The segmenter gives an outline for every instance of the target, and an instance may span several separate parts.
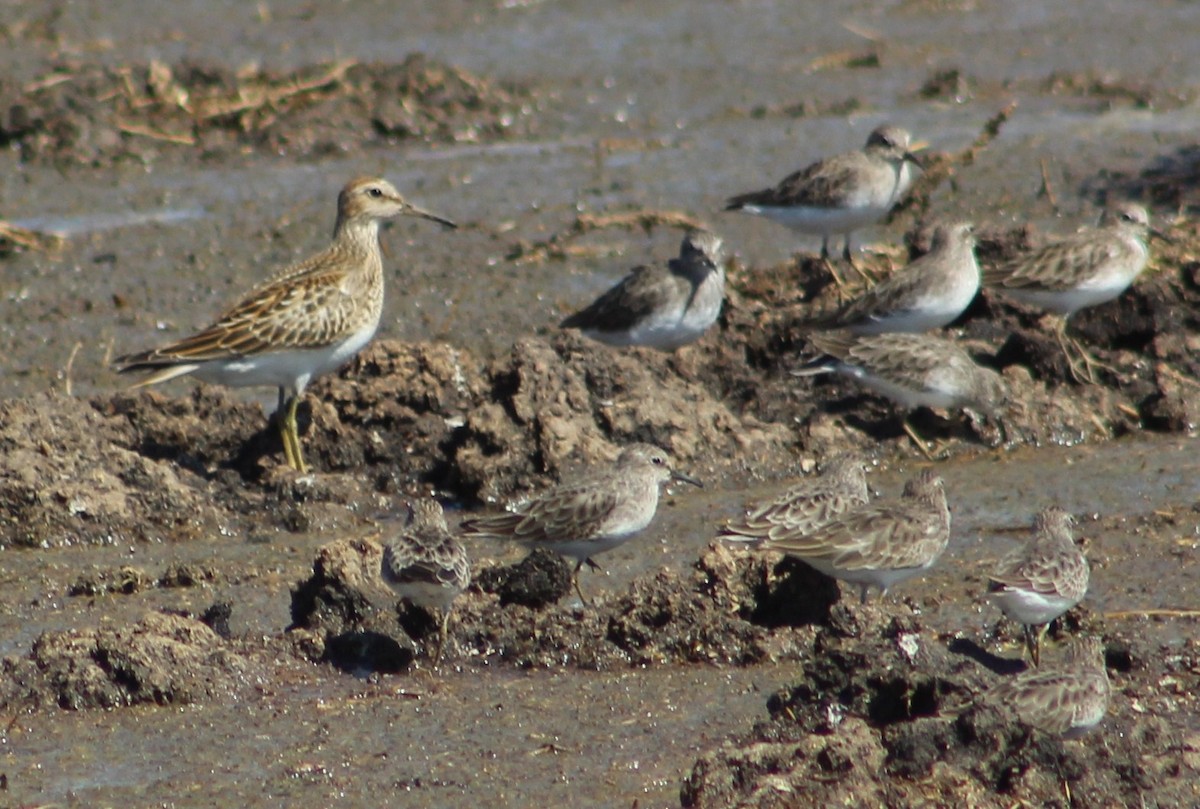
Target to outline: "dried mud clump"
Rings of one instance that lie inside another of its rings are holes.
[[[763,574],[757,563],[734,557],[727,549],[715,544],[684,574],[666,570],[637,577],[626,592],[585,605],[551,602],[571,591],[568,567],[547,553],[533,554],[524,564],[478,570],[474,586],[456,601],[444,659],[467,656],[506,662],[521,668],[566,667],[590,669],[688,663],[746,665],[767,659],[799,659],[808,648],[813,632],[805,628],[775,634],[738,614],[739,603],[754,613],[752,582]],[[351,669],[391,671],[406,667],[418,653],[432,625],[393,607],[395,600],[378,580],[381,547],[374,539],[337,541],[321,547],[313,564],[313,575],[293,588],[291,640],[302,656]],[[507,588],[516,588],[524,602],[509,594]]]
[[[374,538],[338,540],[320,547],[314,560],[312,575],[295,586],[292,591],[290,636],[294,646],[302,656],[315,661],[328,662],[345,670],[401,671],[409,665],[419,650],[399,621],[399,615],[389,607],[397,602],[379,578],[383,547]]]
[[[868,620],[867,627],[856,638],[845,637],[828,629],[819,630],[800,677],[771,696],[766,705],[770,717],[741,737],[730,740],[699,758],[681,786],[681,804],[686,807],[768,807],[802,805],[868,805],[1071,806],[1139,805],[1149,800],[1160,805],[1188,805],[1196,769],[1191,744],[1163,721],[1123,709],[1122,694],[1141,700],[1141,684],[1173,679],[1188,663],[1177,652],[1167,656],[1161,671],[1132,673],[1112,664],[1127,659],[1125,640],[1110,646],[1110,677],[1115,677],[1113,702],[1102,730],[1093,732],[1092,743],[1065,741],[1033,729],[986,694],[999,677],[979,663],[999,663],[976,645],[931,643],[914,617]],[[1104,743],[1094,743],[1097,733],[1104,733]],[[974,653],[951,653],[956,646]]]
[[[197,151],[209,158],[247,150],[294,157],[359,151],[365,147],[408,139],[447,141],[477,141],[529,133],[533,101],[526,90],[493,82],[413,53],[402,64],[342,62],[304,67],[291,72],[265,70],[235,71],[226,67],[189,62],[171,65],[160,62],[111,68],[62,66],[28,86],[0,81],[0,144],[16,147],[25,162],[46,161],[104,165],[126,158],[145,160],[173,151]]]
[[[56,705],[65,709],[111,708],[143,703],[184,704],[226,696],[235,696],[242,684],[261,674],[260,667],[252,658],[238,653],[204,622],[183,616],[151,612],[134,624],[117,628],[76,629],[44,633],[35,641],[28,657],[8,657],[0,662],[0,707],[8,711]]]
[[[672,358],[650,350],[615,351],[568,331],[547,339],[529,338],[518,341],[509,356],[500,358],[487,368],[488,391],[484,402],[470,412],[454,443],[454,473],[449,487],[472,499],[494,502],[515,489],[525,490],[570,471],[573,467],[606,461],[615,455],[612,446],[645,441],[665,448],[682,467],[696,473],[695,465],[725,466],[733,459],[743,462],[777,455],[791,443],[786,426],[766,424],[748,414],[737,414],[700,382],[676,372]]]
[[[162,537],[168,530],[174,538],[189,536],[216,522],[216,509],[200,489],[186,482],[186,472],[174,465],[162,464],[129,448],[120,436],[121,428],[85,401],[56,394],[0,401],[0,546],[50,547],[81,543],[104,544]]]
[[[1098,371],[1095,384],[1081,384],[1073,378],[1054,332],[1054,321],[986,289],[954,325],[975,361],[1001,372],[1010,386],[1012,406],[995,421],[970,414],[938,414],[920,409],[911,418],[926,439],[987,446],[1056,443],[1112,438],[1138,429],[1191,431],[1200,419],[1195,393],[1200,375],[1196,335],[1200,330],[1200,277],[1194,255],[1199,237],[1195,225],[1181,225],[1172,230],[1173,245],[1154,244],[1152,266],[1117,300],[1076,313],[1068,332],[1109,369]],[[821,452],[848,445],[867,450],[884,440],[898,449],[908,443],[895,407],[850,381],[831,375],[798,380],[787,373],[807,356],[804,324],[837,306],[836,293],[813,262],[804,261],[765,270],[734,267],[730,274],[731,296],[723,318],[722,343],[738,346],[740,358],[713,343],[703,342],[704,362],[721,373],[729,397],[743,402],[744,412],[772,424],[792,419],[798,439],[810,450]],[[979,235],[981,264],[1000,262],[1048,239],[1023,228],[983,231]],[[882,278],[908,259],[901,255],[869,258],[867,270]],[[927,240],[920,228],[909,237],[917,253]],[[704,375],[710,389],[717,383]]]

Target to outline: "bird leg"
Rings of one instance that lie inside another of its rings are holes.
[[[867,287],[872,286],[877,283],[877,279],[872,276],[862,268],[854,261],[851,240],[851,236],[848,232],[845,237],[843,257],[846,262],[858,275],[865,283]]]
[[[450,610],[442,610],[442,615],[439,624],[439,628],[436,648],[432,660],[432,667],[437,668],[441,659],[447,636],[448,623],[450,616]]]
[[[1057,339],[1067,361],[1070,374],[1075,381],[1081,384],[1095,384],[1097,380],[1094,369],[1099,369],[1115,375],[1117,371],[1114,367],[1100,361],[1090,354],[1079,342],[1066,334],[1067,318],[1059,318],[1055,331]]]
[[[915,429],[910,423],[907,414],[900,420],[904,431],[920,452],[924,455],[927,460],[932,461],[936,460],[936,458],[929,448],[926,441],[919,436]]]
[[[573,584],[577,594],[583,604],[590,607],[593,603],[583,595],[579,585],[579,572],[585,562],[591,570],[599,571],[603,569],[590,558],[586,558],[579,561],[576,566],[573,573]]]
[[[297,430],[296,414],[299,402],[299,395],[292,395],[284,404],[281,413],[276,415],[281,418],[279,423],[285,458],[289,466],[302,473],[306,473],[308,469],[303,458]],[[281,399],[284,394],[281,388]]]
[[[1025,635],[1026,649],[1035,668],[1040,666],[1040,648],[1041,642],[1048,630],[1050,624],[1043,624],[1035,631],[1032,626],[1025,626]]]

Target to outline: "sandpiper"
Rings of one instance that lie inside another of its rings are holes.
[[[869,586],[876,586],[886,595],[889,588],[929,569],[944,551],[950,536],[950,517],[942,479],[930,470],[925,470],[906,483],[902,496],[898,499],[880,500],[846,512],[807,534],[780,538],[768,537],[755,545],[758,550],[780,551],[803,561],[821,573],[861,586],[861,603],[866,603]]]
[[[967,352],[950,340],[932,335],[901,333],[856,336],[845,331],[813,333],[809,341],[821,354],[793,373],[799,377],[834,372],[850,377],[866,387],[891,399],[906,410],[902,426],[923,454],[929,454],[924,442],[908,423],[907,412],[921,406],[950,409],[971,408],[995,419],[1007,404],[1009,397],[1008,387],[1001,376],[993,370],[977,365]]]
[[[1029,543],[1004,558],[990,578],[989,595],[1006,616],[1024,625],[1026,647],[1035,666],[1040,663],[1040,645],[1050,623],[1080,602],[1087,592],[1089,581],[1089,566],[1085,556],[1075,543],[1072,530],[1074,519],[1059,507],[1048,507],[1037,515]]]
[[[381,579],[400,597],[430,612],[436,611],[439,615],[439,632],[437,646],[433,659],[434,667],[440,662],[453,602],[470,584],[470,567],[467,552],[447,527],[442,506],[433,497],[413,500],[408,506],[408,522],[404,529],[385,543],[380,568]]]
[[[881,221],[908,190],[914,178],[913,167],[918,164],[910,149],[910,135],[905,129],[884,124],[871,132],[864,149],[836,155],[816,162],[788,176],[774,187],[735,196],[727,201],[726,210],[739,210],[768,218],[801,233],[822,235],[822,258],[828,259],[830,236],[844,234],[843,258],[852,265],[851,232]]]
[[[679,256],[664,265],[639,266],[589,306],[563,320],[559,327],[579,329],[590,338],[615,346],[645,346],[670,351],[697,340],[718,319],[723,301],[725,278],[722,240],[711,232],[698,231],[687,234],[682,242]]]
[[[1168,241],[1164,234],[1150,227],[1149,214],[1144,207],[1129,202],[1106,209],[1098,227],[1086,229],[1007,263],[985,269],[982,276],[984,286],[998,289],[1019,302],[1048,311],[1057,316],[1056,335],[1068,361],[1072,375],[1079,381],[1094,381],[1092,367],[1100,365],[1076,342],[1067,339],[1065,332],[1068,318],[1077,311],[1115,299],[1128,288],[1149,262],[1149,253],[1145,238],[1150,234]],[[1086,367],[1083,372],[1072,356],[1072,348]]]
[[[619,546],[641,531],[651,522],[657,509],[661,486],[672,479],[700,486],[700,482],[671,468],[668,456],[663,450],[648,444],[635,444],[625,448],[610,467],[589,473],[576,481],[553,487],[516,506],[509,512],[472,518],[461,523],[466,535],[519,541],[533,548],[545,548],[576,561],[573,578],[577,595],[586,603],[578,584],[578,572],[584,563],[598,569],[591,557]]]
[[[151,375],[134,386],[139,387],[190,374],[203,381],[233,386],[278,386],[280,403],[276,413],[288,465],[302,472],[306,471],[296,425],[296,409],[309,381],[344,364],[370,341],[380,322],[384,295],[382,258],[379,241],[379,221],[399,215],[423,217],[454,229],[455,223],[410,204],[386,179],[362,178],[349,182],[340,193],[332,244],[320,253],[280,271],[272,279],[256,287],[203,331],[161,348],[120,357],[114,363],[118,372],[152,371]]]
[[[855,334],[866,335],[894,332],[920,332],[943,327],[958,318],[974,299],[980,288],[980,270],[974,254],[974,228],[970,223],[961,222],[937,227],[934,232],[931,251],[845,305],[833,315],[813,322],[810,327],[821,329],[844,328]]]
[[[821,476],[800,480],[774,499],[750,506],[744,515],[728,522],[719,532],[723,538],[735,541],[758,542],[769,540],[777,541],[806,535],[841,515],[866,504],[869,496],[862,459],[851,455],[840,455],[823,464]]]
[[[1028,671],[1002,683],[989,692],[988,697],[992,702],[1011,706],[1021,720],[1048,733],[1069,739],[1078,737],[1099,725],[1107,712],[1111,688],[1107,674],[1104,645],[1099,637],[1075,638],[1068,643],[1061,663],[1054,668]]]

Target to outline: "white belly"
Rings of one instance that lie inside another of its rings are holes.
[[[223,360],[215,360],[204,363],[191,373],[202,381],[234,387],[263,386],[275,386],[301,393],[312,379],[341,367],[362,349],[373,337],[377,327],[376,323],[338,342],[323,347],[274,351]]]
[[[791,206],[785,207],[761,205],[747,205],[742,209],[747,212],[765,217],[801,233],[823,235],[847,233],[876,223],[882,220],[890,209],[890,205],[870,205],[841,208],[821,208],[801,206]]]
[[[1075,602],[1061,596],[1040,594],[1018,589],[1004,589],[989,595],[1007,617],[1022,624],[1029,625],[1041,625],[1049,623],[1060,616],[1073,606]]]

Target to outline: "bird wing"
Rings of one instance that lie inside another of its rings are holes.
[[[621,281],[598,298],[588,307],[577,312],[558,325],[565,329],[585,329],[598,328],[607,331],[615,331],[632,327],[676,293],[683,280],[659,267],[642,265],[631,270]]]
[[[1005,587],[1018,588],[1043,595],[1072,597],[1077,592],[1081,598],[1086,591],[1089,577],[1089,568],[1085,558],[1081,553],[1062,554],[1058,549],[1036,545],[1032,548],[1019,548],[1002,559],[995,572],[989,576],[989,589],[994,592]]]
[[[930,374],[963,360],[952,350],[948,352],[943,344],[929,342],[930,338],[920,335],[900,333],[876,335],[868,338],[857,338],[841,332],[811,334],[810,342],[819,351],[845,364],[862,368],[871,374],[885,378],[895,384],[914,390],[925,389]],[[819,365],[822,360],[818,356],[812,362]]]
[[[1094,231],[1076,235],[1046,246],[1011,261],[988,268],[981,273],[984,286],[1013,289],[1042,289],[1050,291],[1061,291],[1073,288],[1082,276],[1086,277],[1088,268],[1097,268],[1109,261],[1119,258],[1127,248],[1119,238],[1098,238]]]
[[[789,536],[768,541],[763,547],[793,554],[802,558],[821,558],[844,570],[916,567],[926,562],[932,545],[942,545],[944,531],[935,513],[921,504],[902,503],[864,508],[850,512],[804,536]]]
[[[400,541],[387,544],[384,549],[382,563],[387,578],[396,583],[403,584],[418,582],[465,587],[470,577],[468,560],[455,539],[449,535],[431,543],[426,542]]]
[[[609,517],[618,505],[618,496],[607,487],[590,485],[585,483],[557,487],[518,507],[515,511],[479,517],[464,521],[462,526],[467,533],[499,539],[509,538],[526,543],[536,543],[562,539],[585,538],[599,535]]]
[[[856,188],[855,180],[859,172],[858,162],[863,156],[859,153],[847,153],[816,162],[789,175],[773,187],[732,197],[727,202],[726,210],[736,210],[748,205],[795,205],[819,207],[836,207],[842,205]]]
[[[336,255],[325,253],[288,269],[256,288],[204,330],[169,345],[141,353],[119,358],[116,362],[122,371],[173,364],[237,358],[269,350],[326,346],[343,333],[357,305],[353,295],[341,285],[347,275]],[[312,317],[313,311],[321,311],[324,315],[315,321]]]
[[[843,492],[832,489],[822,481],[814,481],[802,486],[794,486],[774,500],[751,507],[744,516],[729,523],[721,530],[724,535],[735,535],[772,540],[794,534],[808,533],[850,509],[864,504],[866,500],[855,496],[848,496]]]

